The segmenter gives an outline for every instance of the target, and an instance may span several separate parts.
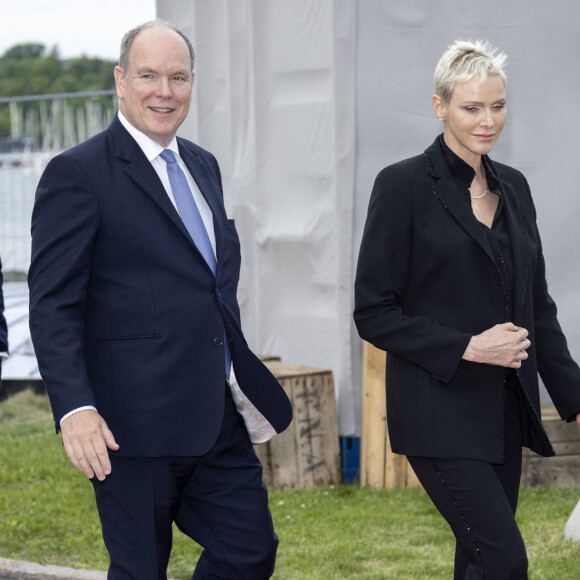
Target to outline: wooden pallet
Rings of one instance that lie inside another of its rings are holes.
[[[306,488],[338,484],[341,480],[339,440],[333,376],[331,371],[270,360],[264,362],[281,384],[293,404],[294,418],[287,430],[267,443],[256,446],[257,453],[264,466],[264,481],[270,489]]]
[[[522,474],[521,485],[529,487],[538,486],[580,486],[580,432],[576,422],[570,423],[561,420],[554,406],[542,406],[542,422],[556,453],[555,457],[542,457],[535,454],[528,449],[523,449],[522,466]]]

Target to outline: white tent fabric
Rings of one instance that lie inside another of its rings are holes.
[[[156,0],[159,17],[177,24],[192,38],[197,52],[196,77],[192,113],[180,133],[212,151],[221,163],[227,210],[236,220],[242,243],[243,263],[240,297],[246,334],[253,348],[262,353],[281,355],[284,361],[333,369],[337,388],[340,435],[347,436],[360,433],[361,345],[352,322],[352,281],[369,196],[376,173],[385,165],[423,151],[441,129],[431,111],[432,73],[442,51],[456,38],[486,38],[508,54],[509,121],[492,157],[522,169],[530,182],[538,210],[551,292],[560,307],[560,318],[574,354],[580,358],[580,307],[577,299],[580,276],[578,261],[580,201],[574,179],[580,118],[577,108],[580,72],[576,62],[579,47],[580,4],[575,0],[548,3],[542,0],[489,0],[483,3],[461,3],[454,0],[208,0]]]
[[[242,275],[239,295],[245,332],[251,346],[260,353],[279,355],[287,362],[333,369],[343,430],[354,433],[356,426],[350,356],[352,244],[355,92],[354,73],[355,5],[348,0],[303,2],[239,0],[235,2],[184,2],[159,2],[158,16],[179,24],[192,39],[197,50],[196,86],[190,123],[181,132],[216,154],[222,169],[227,210],[236,221],[242,244]]]

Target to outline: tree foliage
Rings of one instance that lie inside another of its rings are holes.
[[[84,56],[67,59],[60,59],[57,46],[48,51],[44,44],[37,43],[17,44],[7,50],[0,57],[0,97],[36,95],[88,91],[108,90],[114,88],[113,69],[116,63],[109,60]],[[6,137],[10,132],[10,117],[8,105],[0,105],[0,137]]]
[[[17,45],[7,50],[0,58],[0,97],[46,94],[64,92],[71,92],[114,89],[113,69],[116,64],[112,61],[85,56],[64,60],[60,58],[56,47],[47,52],[45,45],[36,43]]]

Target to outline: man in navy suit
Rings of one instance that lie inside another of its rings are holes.
[[[212,155],[195,144],[174,136],[189,112],[193,82],[193,47],[180,30],[158,20],[138,27],[125,35],[115,77],[121,111],[106,131],[51,160],[38,186],[32,221],[32,260],[29,274],[31,331],[39,366],[49,394],[57,428],[71,463],[93,481],[105,543],[110,555],[109,579],[164,580],[171,547],[172,522],[205,548],[192,578],[258,580],[272,576],[277,545],[258,460],[251,444],[263,442],[284,429],[291,420],[291,406],[278,383],[248,348],[242,334],[236,294],[240,267],[240,246],[234,223],[226,217],[218,164]]]
[[[3,283],[2,266],[1,259],[0,261],[0,390],[1,388],[2,362],[8,355],[8,347],[7,326],[6,321],[4,315],[4,302],[2,288]]]

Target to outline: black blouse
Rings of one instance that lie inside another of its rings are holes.
[[[514,269],[512,247],[504,209],[504,202],[499,184],[491,171],[486,171],[489,190],[498,195],[499,201],[491,227],[479,222],[489,242],[506,299],[506,322],[512,321],[514,306],[513,298],[514,276]],[[445,159],[451,171],[459,186],[458,190],[463,200],[471,207],[471,200],[469,188],[475,175],[475,170],[458,156],[445,144],[442,134],[440,140]],[[484,165],[488,170],[487,156],[482,157]]]

